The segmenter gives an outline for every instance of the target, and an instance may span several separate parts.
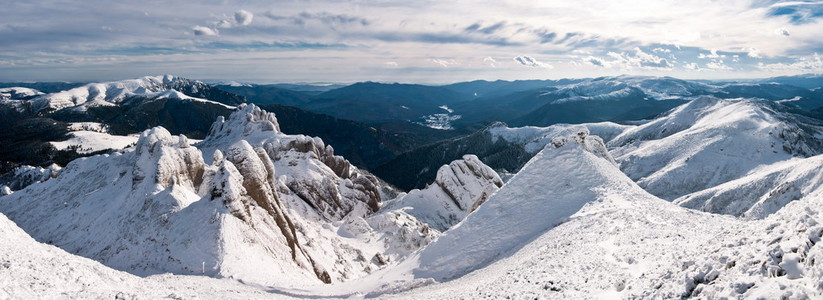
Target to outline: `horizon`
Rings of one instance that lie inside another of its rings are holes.
[[[662,78],[671,78],[680,80],[697,81],[728,82],[740,82],[764,80],[780,77],[801,77],[808,76],[823,77],[822,73],[804,73],[802,74],[786,75],[766,77],[736,78],[721,78],[717,79],[695,78],[683,78],[666,75],[661,76],[645,75],[625,74],[591,77],[566,77],[553,79],[543,78],[532,78],[508,80],[504,79],[473,79],[450,82],[436,82],[430,83],[368,80],[347,82],[260,82],[239,81],[228,79],[208,79],[194,78],[172,74],[162,74],[146,75],[134,77],[109,79],[103,79],[87,81],[24,81],[20,80],[0,81],[0,83],[58,83],[81,84],[112,82],[142,78],[143,77],[160,77],[168,75],[202,82],[211,85],[226,85],[230,83],[257,85],[296,85],[319,86],[331,86],[333,85],[346,86],[362,83],[395,84],[410,85],[441,86],[480,81],[490,82],[501,81],[509,82],[524,81],[578,80],[588,80],[602,78],[637,77]]]
[[[712,80],[763,78],[823,72],[823,41],[818,40],[823,28],[823,3],[812,1],[741,0],[723,1],[698,0],[687,2],[645,0],[617,3],[593,0],[575,1],[439,2],[333,1],[223,1],[219,3],[191,3],[151,1],[150,5],[69,0],[6,4],[0,25],[0,39],[10,41],[0,47],[0,81],[50,81],[91,82],[166,73],[187,77],[257,83],[316,82],[400,82],[438,84],[482,80],[507,80],[589,78],[626,74]]]

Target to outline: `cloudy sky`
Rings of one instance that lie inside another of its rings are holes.
[[[572,0],[470,1],[299,0],[259,1],[255,0],[163,1],[42,0],[3,3],[0,15],[0,81],[92,81],[131,78],[146,75],[171,74],[206,80],[231,80],[262,83],[285,82],[353,82],[366,80],[392,82],[441,83],[480,79],[517,79],[587,77],[624,74],[673,76],[684,78],[745,78],[823,72],[823,1],[715,0],[677,0],[619,1]]]

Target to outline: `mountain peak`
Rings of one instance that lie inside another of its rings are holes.
[[[574,135],[555,138],[558,142],[546,147],[526,164],[512,179],[471,215],[443,235],[420,253],[420,267],[413,272],[416,277],[428,277],[438,280],[451,279],[481,267],[518,249],[535,237],[558,225],[583,207],[586,203],[600,199],[604,189],[619,190],[635,193],[644,193],[606,157],[598,150],[601,146],[605,149],[602,140],[595,136],[590,136],[587,131],[581,131]]]
[[[241,104],[227,119],[221,116],[212,124],[207,138],[203,143],[209,143],[220,139],[237,140],[257,134],[268,132],[280,132],[279,124],[274,113],[270,113],[265,111],[253,104]]]

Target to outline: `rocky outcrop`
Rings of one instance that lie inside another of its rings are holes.
[[[438,171],[436,181],[421,190],[413,190],[394,199],[386,202],[385,209],[402,209],[437,230],[444,231],[464,219],[467,215],[475,210],[503,185],[501,178],[496,172],[481,162],[475,155],[465,155],[462,159],[454,161],[447,165],[443,165]]]
[[[16,168],[4,174],[0,175],[0,186],[5,186],[10,192],[22,189],[32,184],[45,181],[57,177],[61,169],[61,167],[55,164],[53,164],[45,168],[25,165]],[[0,195],[2,195],[2,191],[0,191]]]
[[[282,165],[284,170],[290,175],[283,179],[283,183],[292,192],[329,220],[339,220],[354,212],[361,216],[376,212],[380,207],[379,181],[373,176],[356,168],[344,158],[334,154],[334,149],[329,145],[325,145],[321,139],[298,135],[286,135],[279,132],[279,127],[275,116],[253,105],[241,105],[239,110],[231,115],[228,119],[220,118],[213,124],[209,135],[201,145],[205,148],[218,147],[240,140],[246,140],[252,145],[263,150],[276,165]],[[365,205],[365,210],[360,208]]]

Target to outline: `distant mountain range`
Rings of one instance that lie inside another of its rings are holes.
[[[290,89],[284,85],[271,85],[217,86],[222,89],[245,96],[252,103],[289,105],[339,118],[369,123],[402,120],[437,128],[481,128],[496,121],[502,121],[515,126],[546,126],[559,123],[579,123],[609,121],[622,122],[651,118],[700,95],[710,95],[722,98],[758,98],[786,102],[805,110],[810,110],[823,106],[823,89],[813,88],[822,78],[813,76],[779,77],[756,81],[734,82],[689,81],[668,77],[617,76],[586,79],[508,81],[473,81],[440,86],[363,82],[319,93],[305,93],[298,88]],[[599,105],[589,105],[593,101]]]

